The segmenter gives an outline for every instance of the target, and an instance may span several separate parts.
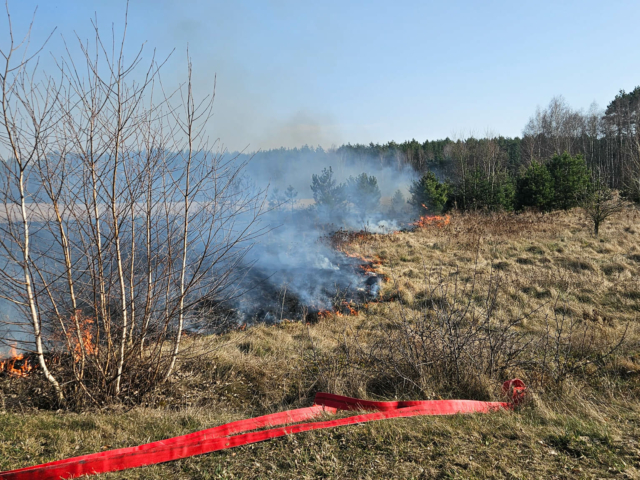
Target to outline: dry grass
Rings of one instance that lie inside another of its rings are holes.
[[[590,329],[589,349],[602,351],[626,331],[623,344],[608,358],[567,374],[560,390],[540,371],[526,365],[503,374],[519,374],[533,386],[528,404],[518,412],[487,415],[401,419],[299,435],[168,464],[99,477],[104,478],[640,478],[640,346],[637,323],[640,306],[640,213],[630,208],[603,226],[599,238],[592,237],[586,220],[576,212],[545,215],[453,215],[449,227],[358,238],[346,247],[353,253],[383,258],[380,270],[390,277],[381,294],[388,301],[370,304],[355,317],[330,317],[311,325],[289,322],[234,332],[217,337],[189,338],[189,358],[184,359],[174,382],[146,397],[146,404],[127,411],[116,408],[84,414],[35,411],[29,402],[29,387],[17,380],[0,381],[7,412],[0,415],[0,469],[15,468],[60,458],[157,440],[260,414],[309,404],[314,392],[320,390],[372,398],[414,397],[435,398],[454,394],[432,378],[426,378],[421,392],[405,388],[387,369],[368,364],[361,353],[389,335],[400,312],[414,319],[435,301],[429,287],[448,278],[475,279],[481,292],[489,280],[501,279],[494,315],[497,320],[527,316],[517,329],[536,339],[545,333],[549,319],[561,317]],[[486,377],[465,396],[498,398],[500,378]]]

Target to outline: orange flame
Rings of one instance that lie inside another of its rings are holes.
[[[79,362],[82,357],[82,350],[88,356],[96,354],[97,350],[92,331],[93,329],[94,320],[88,317],[83,317],[81,312],[79,310],[75,313],[78,317],[79,332],[80,341],[77,334],[77,333],[67,330],[67,335],[72,351],[74,362]],[[73,330],[78,329],[74,323]]]
[[[347,301],[343,302],[343,306],[345,306],[349,312],[350,315],[353,316],[358,316],[358,311],[352,307],[351,306]]]
[[[382,265],[383,261],[379,256],[375,255],[371,257],[369,257],[355,253],[343,252],[345,256],[352,258],[356,258],[362,261],[372,265],[377,266]]]
[[[24,354],[17,354],[17,350],[12,346],[11,348],[10,357],[0,362],[0,373],[5,372],[10,376],[22,378],[27,376],[31,370],[33,370],[34,366],[30,364],[29,360],[25,358]],[[22,365],[17,366],[19,363]]]
[[[330,309],[320,310],[317,314],[318,318],[325,319],[333,316],[334,317],[358,316],[359,312],[354,308],[346,301],[342,302],[342,307],[345,307],[341,309],[346,312],[346,314],[339,310],[328,310]]]
[[[448,215],[443,216],[433,215],[425,215],[420,217],[420,219],[412,224],[413,225],[419,228],[426,228],[431,226],[435,226],[441,228],[450,224],[450,216]],[[426,209],[428,208],[423,204],[422,206]]]

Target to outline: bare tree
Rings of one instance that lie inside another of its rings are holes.
[[[542,110],[538,108],[525,127],[523,133],[523,137],[525,162],[529,163],[534,159],[543,160],[556,154],[559,155],[566,151],[572,155],[577,153],[576,144],[586,130],[585,119],[581,111],[573,110],[566,102],[562,96],[553,97],[546,109]]]
[[[168,91],[159,78],[162,63],[154,58],[142,69],[143,48],[125,62],[126,16],[122,37],[104,43],[96,21],[93,48],[77,38],[80,55],[73,55],[71,46],[57,63],[59,80],[27,68],[36,58],[25,56],[13,66],[13,57],[22,45],[14,45],[12,30],[10,51],[3,53],[6,65],[2,77],[2,202],[3,214],[0,223],[0,295],[18,308],[29,321],[12,320],[6,340],[36,354],[42,371],[62,401],[65,396],[99,402],[110,396],[138,396],[171,377],[182,349],[184,332],[215,320],[215,306],[223,303],[242,268],[244,256],[260,232],[256,222],[264,208],[264,192],[247,189],[242,180],[245,163],[224,154],[224,150],[207,137],[207,126],[212,114],[215,84],[210,95],[197,101],[192,88],[192,64],[188,57],[186,84]],[[54,352],[58,352],[56,365],[57,379],[51,373]]]
[[[553,98],[545,109],[538,108],[523,130],[521,149],[523,161],[526,166],[534,159],[544,161],[556,154],[561,154],[565,151],[572,155],[583,154],[588,164],[593,170],[606,175],[609,188],[620,190],[628,198],[635,201],[640,200],[640,110],[640,86],[630,92],[620,91],[602,112],[597,105],[592,104],[587,112],[572,109],[561,96]]]
[[[2,282],[7,288],[2,290],[2,297],[16,305],[25,314],[33,336],[33,347],[43,374],[52,385],[59,400],[65,398],[58,381],[51,373],[45,360],[42,332],[42,320],[37,302],[37,292],[33,284],[31,240],[33,235],[30,222],[31,212],[29,182],[35,164],[45,148],[55,116],[53,106],[57,92],[50,83],[37,84],[27,70],[29,64],[39,52],[29,57],[25,47],[28,42],[33,22],[24,38],[19,42],[15,39],[7,4],[9,30],[9,47],[0,52],[4,60],[4,67],[0,75],[2,112],[0,120],[2,128],[0,136],[2,179],[1,192],[4,217],[0,231],[0,245],[6,254],[0,269]],[[10,327],[24,327],[20,322],[13,321]]]
[[[581,204],[585,213],[590,220],[593,226],[595,236],[598,236],[601,225],[608,219],[615,214],[623,210],[628,204],[620,197],[619,192],[613,190],[609,188],[608,183],[602,176],[597,176],[592,181],[592,189]]]

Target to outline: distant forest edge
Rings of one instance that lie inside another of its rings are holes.
[[[580,164],[584,164],[590,176],[590,182],[618,191],[629,200],[640,202],[640,86],[629,92],[621,91],[608,105],[604,111],[593,104],[588,111],[572,109],[562,97],[554,97],[545,109],[538,108],[523,129],[522,137],[511,138],[490,134],[480,138],[471,137],[458,139],[428,140],[422,143],[414,140],[397,143],[393,141],[383,144],[348,144],[326,150],[319,147],[285,148],[262,151],[255,154],[255,160],[277,168],[297,161],[326,163],[330,160],[399,169],[410,167],[419,174],[433,172],[439,182],[447,183],[447,201],[462,209],[512,209],[525,206],[535,206],[548,210],[553,202],[545,198],[540,205],[527,205],[527,201],[520,198],[527,191],[518,191],[518,185],[527,179],[543,183],[532,187],[544,190],[548,187],[546,169],[577,168],[575,175],[582,175]],[[567,159],[573,159],[572,168]]]

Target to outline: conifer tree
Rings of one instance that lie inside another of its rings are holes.
[[[551,208],[553,200],[553,179],[549,171],[546,166],[540,163],[533,161],[523,174],[517,179],[516,196],[516,209],[520,210],[526,207],[534,207],[546,212]]]

